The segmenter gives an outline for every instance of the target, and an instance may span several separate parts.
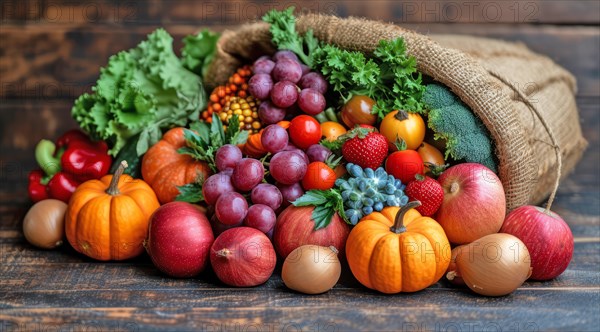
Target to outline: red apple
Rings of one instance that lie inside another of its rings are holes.
[[[225,231],[217,237],[212,246],[210,254],[210,260],[214,271],[218,278],[224,283],[231,286],[242,287],[247,287],[256,286],[266,282],[273,273],[276,263],[276,255],[271,242],[267,236],[259,230],[248,227],[236,227]]]
[[[547,280],[552,279],[560,275],[566,269],[570,262],[574,251],[574,242],[572,233],[569,227],[563,219],[557,214],[551,211],[546,212],[543,208],[527,205],[513,210],[507,216],[501,229],[501,232],[511,234],[515,236],[524,242],[529,251],[531,258],[532,273],[530,278],[537,280]]]
[[[315,207],[296,207],[292,205],[286,208],[278,217],[274,228],[273,241],[277,252],[282,258],[286,258],[293,250],[303,245],[317,245],[326,247],[333,246],[341,253],[345,253],[345,243],[350,231],[349,226],[335,213],[329,225],[318,230],[314,230],[315,224],[312,218],[312,212]]]
[[[493,171],[480,164],[474,163],[463,163],[448,168],[438,179],[444,190],[444,200],[435,217],[445,231],[449,241],[455,244],[464,244],[472,242],[486,235],[497,233],[500,229],[505,218],[506,208],[505,194],[500,180]]]
[[[150,218],[149,233],[145,245],[146,249],[154,264],[158,269],[170,276],[183,278],[195,276],[204,270],[207,264],[209,252],[214,239],[209,221],[198,206],[183,202],[170,202],[158,208]]]

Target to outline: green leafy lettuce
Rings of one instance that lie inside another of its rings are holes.
[[[184,67],[200,76],[205,77],[209,65],[213,58],[216,51],[216,45],[219,38],[218,34],[210,32],[210,31],[206,29],[195,35],[188,35],[183,39],[184,45],[182,49],[182,62]]]
[[[177,126],[185,126],[189,120],[198,119],[199,111],[206,106],[206,96],[201,77],[186,69],[172,50],[173,39],[164,29],[157,29],[135,48],[111,56],[106,67],[101,69],[99,79],[92,89],[93,93],[81,95],[76,101],[72,109],[72,116],[84,131],[94,138],[106,140],[112,147],[109,152],[114,156],[123,148],[127,140],[138,134],[139,138],[136,145],[137,155],[143,154],[148,148],[159,140],[162,134],[161,130]]]

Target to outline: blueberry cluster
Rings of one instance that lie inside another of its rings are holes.
[[[347,163],[346,168],[350,177],[347,179],[337,179],[335,184],[341,191],[346,216],[351,223],[355,225],[364,216],[376,211],[380,211],[387,206],[403,206],[408,202],[408,198],[404,193],[405,186],[397,179],[390,175],[381,167],[376,170],[368,168],[364,169],[357,165],[352,163]]]

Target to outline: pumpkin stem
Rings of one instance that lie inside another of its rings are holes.
[[[120,194],[118,187],[119,180],[124,171],[128,166],[127,162],[124,159],[120,164],[118,168],[115,172],[111,180],[111,182],[107,190],[106,191],[107,194],[114,196]]]
[[[408,119],[408,115],[407,111],[403,110],[398,110],[398,111],[394,116],[394,118],[400,121],[403,121]]]
[[[406,228],[403,223],[404,215],[411,209],[421,206],[421,202],[419,201],[413,201],[409,202],[404,206],[400,209],[396,216],[394,224],[390,229],[394,233],[398,234],[402,233],[406,231]]]

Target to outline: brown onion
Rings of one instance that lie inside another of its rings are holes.
[[[64,219],[67,206],[64,202],[54,199],[47,199],[38,202],[32,206],[25,216],[23,223],[23,232],[25,237],[28,242],[37,247],[45,249],[52,249],[62,245],[64,237]]]
[[[460,246],[458,246],[454,248],[451,252],[451,260],[446,272],[446,276],[449,282],[455,285],[460,286],[465,286],[464,280],[462,278],[456,271],[457,270],[456,263],[456,258],[457,254],[462,250],[460,248],[466,246],[464,245]]]
[[[455,263],[454,270],[449,270],[446,276],[451,282],[457,278],[461,278],[470,289],[478,294],[490,296],[500,296],[509,294],[518,288],[531,275],[530,256],[524,243],[516,237],[505,233],[499,233],[485,236],[469,244],[457,247],[452,250],[452,256]]]
[[[304,245],[297,248],[290,253],[285,260],[282,269],[282,278],[286,286],[291,289],[300,292],[308,294],[318,294],[323,293],[331,289],[336,284],[340,277],[341,273],[341,265],[338,258],[338,252],[336,248],[332,246],[328,247],[313,245]]]

